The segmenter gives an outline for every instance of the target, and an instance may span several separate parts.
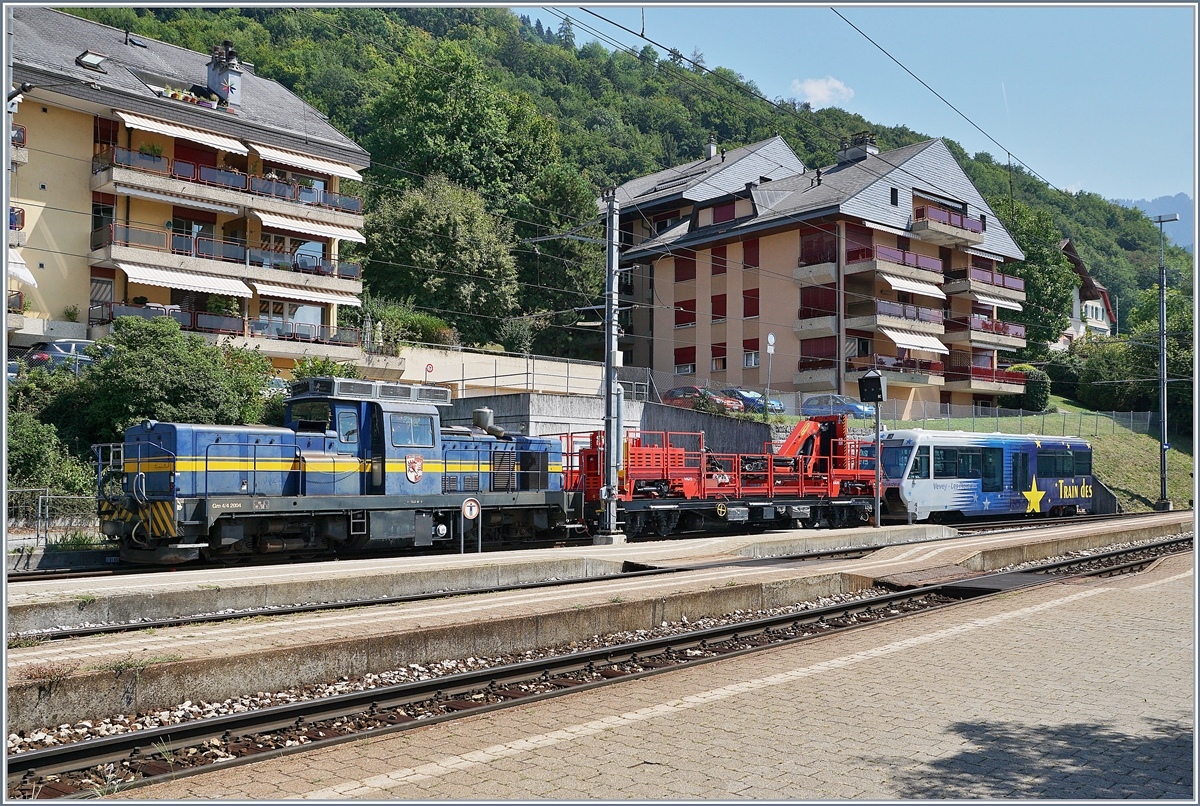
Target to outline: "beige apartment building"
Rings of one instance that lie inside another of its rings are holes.
[[[1025,257],[941,140],[931,140],[882,153],[866,132],[842,144],[836,165],[809,170],[780,137],[725,152],[711,142],[703,159],[630,181],[619,188],[624,266],[634,267],[621,287],[624,317],[621,343],[625,364],[652,368],[659,384],[740,387],[783,393],[858,395],[857,380],[871,368],[882,372],[902,417],[939,403],[993,405],[997,395],[1023,392],[1024,375],[1005,370],[1006,354],[1025,345],[1023,326],[999,321],[997,309],[1019,310],[1026,296],[1022,279],[1003,273],[1003,263]],[[767,335],[777,339],[768,379]]]
[[[358,179],[370,156],[317,111],[275,81],[262,78],[225,43],[213,42],[210,54],[198,53],[45,8],[15,7],[12,38],[14,87],[29,83],[13,116],[7,335],[16,348],[55,338],[96,339],[106,334],[117,316],[171,316],[186,330],[262,350],[281,371],[290,369],[298,357],[316,355],[357,362],[363,358],[359,331],[339,326],[339,310],[360,305],[361,269],[356,262],[339,260],[340,243],[362,241],[363,199],[339,192],[342,179]]]

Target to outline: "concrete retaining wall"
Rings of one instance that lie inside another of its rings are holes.
[[[736,555],[758,558],[774,557],[830,550],[845,547],[874,546],[882,547],[898,543],[949,538],[957,535],[957,530],[941,525],[919,524],[908,526],[885,526],[879,529],[869,528],[850,530],[824,530],[772,540],[761,540],[737,550]]]
[[[257,691],[279,691],[293,686],[394,669],[412,663],[424,664],[468,657],[493,657],[564,644],[598,634],[652,629],[664,622],[718,616],[737,610],[767,609],[851,591],[871,583],[862,577],[839,573],[678,593],[664,598],[603,604],[535,615],[493,619],[482,623],[450,625],[273,650],[262,653],[160,663],[118,674],[112,671],[87,671],[58,680],[10,681],[7,693],[10,732],[128,713],[167,709],[185,700],[213,702]]]

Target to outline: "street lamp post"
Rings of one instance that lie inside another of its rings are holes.
[[[1179,220],[1179,214],[1163,214],[1150,219],[1159,225],[1160,229],[1159,300],[1159,386],[1160,430],[1160,497],[1154,508],[1168,512],[1172,507],[1167,490],[1167,452],[1169,445],[1167,439],[1167,362],[1166,339],[1166,270],[1164,256],[1164,239],[1163,224]]]

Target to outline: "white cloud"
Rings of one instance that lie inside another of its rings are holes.
[[[854,97],[854,91],[839,80],[830,76],[818,79],[794,79],[791,84],[791,89],[801,101],[806,101],[811,104],[813,108],[818,109],[844,102]]]

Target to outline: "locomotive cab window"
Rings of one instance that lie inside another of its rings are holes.
[[[324,433],[331,428],[331,407],[327,401],[314,401],[310,400],[297,402],[290,404],[290,419],[296,426],[297,431]]]
[[[358,425],[356,412],[344,410],[338,412],[338,438],[341,443],[358,443]]]
[[[432,417],[425,415],[391,414],[391,442],[394,447],[434,447]]]
[[[1074,471],[1075,475],[1090,475],[1092,472],[1092,452],[1086,451],[1073,451],[1074,461]]]
[[[1037,456],[1037,476],[1042,477],[1067,477],[1075,474],[1075,465],[1071,450],[1041,450]]]

